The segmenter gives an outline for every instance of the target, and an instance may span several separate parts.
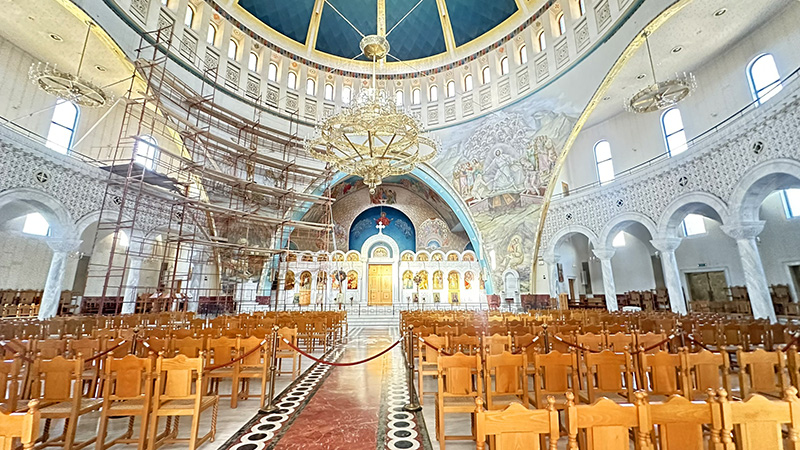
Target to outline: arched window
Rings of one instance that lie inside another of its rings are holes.
[[[404,98],[403,91],[398,89],[395,93],[395,98],[396,106],[401,108],[404,104]]]
[[[138,138],[135,144],[135,154],[134,161],[150,171],[155,170],[156,163],[158,156],[158,145],[156,139],[151,136],[146,135]]]
[[[701,235],[706,233],[705,220],[703,216],[698,214],[688,214],[684,219],[681,224],[683,231],[684,236],[688,237],[691,236]]]
[[[35,212],[26,215],[22,231],[25,234],[40,236],[48,236],[50,233],[50,228],[49,224],[42,214]]]
[[[270,62],[268,66],[268,80],[271,81],[276,82],[277,80],[278,69],[278,65],[274,62]]]
[[[800,217],[800,189],[787,189],[780,192],[784,206],[785,212],[787,219],[791,219],[793,218]]]
[[[188,4],[186,10],[184,21],[185,26],[189,28],[192,28],[194,20],[195,15],[195,11],[194,7],[190,4]]]
[[[687,141],[681,115],[678,108],[672,108],[663,113],[661,120],[662,122],[662,129],[664,136],[667,150],[670,156],[676,155],[684,152],[687,148]]]
[[[579,16],[580,17],[584,16],[586,11],[585,2],[585,0],[577,0],[577,5]]]
[[[310,96],[315,96],[316,94],[316,83],[314,79],[313,78],[309,78],[307,79],[306,88],[306,94]]]
[[[238,51],[238,43],[235,39],[231,38],[229,41],[228,52],[228,58],[235,60],[237,59]]]
[[[595,144],[594,149],[598,178],[602,185],[614,180],[614,172],[612,159],[609,142],[605,140],[601,140]]]
[[[519,47],[519,48],[518,52],[520,64],[523,65],[527,64],[528,60],[527,48],[524,44]]]
[[[293,89],[293,90],[297,89],[297,74],[294,72],[290,71],[287,76],[287,85],[289,89]]]
[[[780,81],[780,76],[774,58],[771,54],[762,54],[754,59],[748,67],[748,76],[754,100],[758,100],[758,104],[762,104],[782,89]]]
[[[332,84],[328,83],[326,83],[324,89],[324,99],[328,101],[333,101],[334,99],[334,88]]]
[[[625,235],[623,231],[621,231],[613,238],[612,245],[615,248],[625,247],[626,244]]]
[[[559,14],[557,18],[557,22],[558,36],[562,36],[566,31],[566,25],[565,16],[563,12]]]
[[[436,85],[431,85],[429,89],[429,96],[428,101],[431,102],[438,101],[438,86]]]
[[[473,77],[471,74],[467,74],[464,78],[464,91],[467,92],[471,91],[473,88]]]
[[[210,45],[215,45],[217,32],[217,26],[210,22],[209,27],[207,33],[207,43]]]
[[[257,53],[251,51],[249,55],[248,64],[248,68],[250,71],[254,71],[254,72],[258,70],[258,62],[259,58]]]
[[[352,99],[352,87],[348,86],[344,86],[342,90],[342,102],[345,104],[350,104]]]
[[[482,69],[481,74],[481,78],[482,76],[481,83],[484,84],[488,83],[491,81],[491,77],[490,70],[489,66],[486,66]]]
[[[412,91],[412,104],[415,105],[419,105],[421,101],[421,92],[420,88],[414,88]]]
[[[454,80],[449,80],[446,85],[446,94],[447,98],[451,98],[455,96],[455,84]]]
[[[539,31],[539,32],[537,36],[537,40],[540,52],[546,50],[546,40],[545,35],[543,30]]]
[[[47,147],[60,153],[66,154],[71,148],[79,116],[79,109],[74,103],[62,100],[58,100],[55,107],[47,138]]]
[[[501,76],[508,74],[509,70],[509,61],[507,56],[501,59],[500,64],[500,72]]]

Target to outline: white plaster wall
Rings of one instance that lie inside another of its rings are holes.
[[[655,281],[649,249],[643,242],[633,235],[623,231],[625,238],[626,246],[617,247],[612,262],[615,284],[617,293],[623,293],[631,291],[639,291],[656,289]],[[602,288],[602,278],[593,280],[593,290],[599,292]]]

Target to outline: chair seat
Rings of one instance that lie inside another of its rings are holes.
[[[249,377],[260,376],[264,373],[264,369],[260,367],[245,367],[240,369],[240,373],[239,374],[240,376]]]
[[[522,404],[522,402],[518,396],[511,394],[505,395],[492,395],[492,405],[493,409],[503,409],[513,403],[517,403]]]
[[[129,400],[117,400],[112,402],[109,407],[109,415],[126,414],[132,413],[135,414],[139,411],[145,409],[144,399],[131,399]]]
[[[72,411],[73,405],[73,401],[63,401],[40,408],[42,418],[68,416]],[[102,403],[102,399],[81,399],[81,406],[78,412],[81,414],[101,408]]]
[[[473,412],[475,409],[475,397],[471,396],[459,396],[457,397],[444,397],[443,402],[444,408],[450,410],[464,410],[464,412]],[[438,405],[439,394],[437,392],[436,396]]]
[[[179,411],[188,411],[188,415],[193,414],[195,399],[177,399],[175,400],[168,400],[162,403],[157,412],[157,415],[173,415]],[[218,401],[218,396],[210,395],[212,396],[202,396],[200,404],[200,409],[201,411],[211,406]]]

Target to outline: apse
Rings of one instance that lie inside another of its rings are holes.
[[[379,220],[383,225],[382,233],[394,239],[401,252],[408,250],[416,252],[416,231],[413,223],[406,214],[397,209],[384,206],[377,206],[368,209],[359,214],[352,223],[349,233],[349,249],[360,251],[367,238],[379,233],[378,224]]]

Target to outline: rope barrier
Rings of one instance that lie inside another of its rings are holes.
[[[719,351],[715,351],[711,349],[707,346],[701,342],[693,338],[690,334],[686,333],[685,332],[685,336],[688,340],[706,350],[713,353],[720,353]]]
[[[631,355],[639,354],[641,353],[645,353],[649,351],[659,347],[668,342],[676,338],[679,335],[673,334],[661,341],[646,348],[645,348],[631,352]]]
[[[565,344],[571,347],[575,348],[592,353],[600,353],[603,351],[599,351],[593,350],[575,343],[572,343],[563,339],[556,335],[553,335],[554,338],[560,342]]]
[[[209,372],[232,365],[240,361],[251,355],[265,346],[269,341],[265,337],[260,344],[242,355],[230,361],[220,364],[213,366],[208,367],[204,369],[204,372]]]
[[[521,348],[511,354],[521,354],[526,351],[526,350],[540,339],[540,336],[536,336],[530,343],[526,345],[521,347]]]
[[[798,334],[788,343],[780,350],[783,352],[787,352],[790,347],[797,345],[798,341],[800,341],[800,334]]]
[[[418,336],[417,338],[423,343],[438,353],[440,353],[445,356],[451,356],[454,355],[443,350],[444,349],[439,348],[428,342],[424,339],[423,338]]]
[[[30,363],[35,362],[23,352],[25,351],[21,349],[14,349],[10,344],[14,341],[9,341],[5,344],[0,343],[0,348],[1,346],[4,352],[9,351],[13,353],[18,357],[24,361]]]
[[[91,357],[86,359],[84,362],[90,362],[100,358],[112,352],[121,347],[128,342],[127,340],[123,339],[122,341],[108,349],[97,354]]]
[[[383,355],[398,345],[402,340],[402,338],[397,340],[390,346],[379,353],[363,360],[359,361],[343,363],[339,363],[323,360],[315,357],[300,349],[284,338],[281,339],[291,348],[306,357],[318,363],[324,364],[337,367],[342,367],[353,366],[365,363],[375,359]]]

